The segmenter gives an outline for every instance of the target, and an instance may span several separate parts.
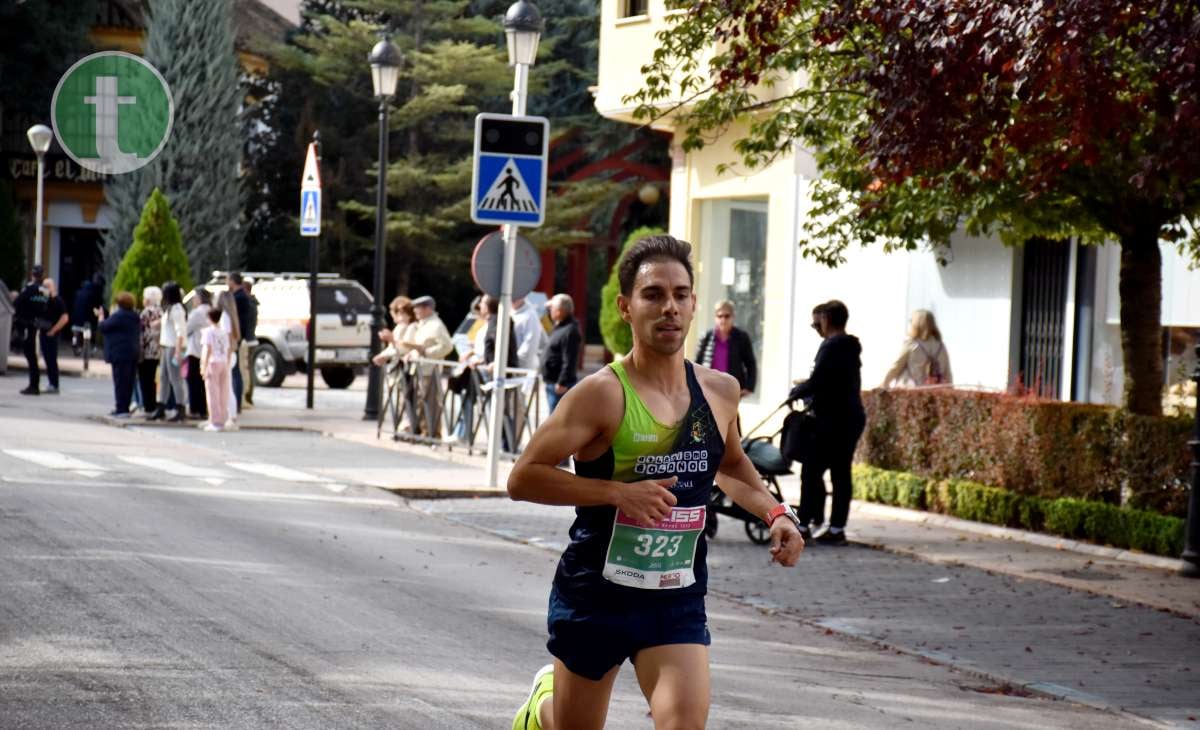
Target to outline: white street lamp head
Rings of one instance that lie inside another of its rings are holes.
[[[519,0],[507,9],[503,24],[505,29],[510,65],[534,65],[541,33],[543,29],[543,20],[535,4],[527,0]]]
[[[47,126],[40,123],[29,128],[27,132],[27,136],[33,149],[39,156],[45,154],[49,149],[53,136],[53,131]]]
[[[374,91],[376,98],[389,98],[394,96],[398,80],[400,67],[403,61],[403,56],[399,48],[391,42],[387,34],[383,34],[380,41],[374,46],[368,57],[371,68]]]

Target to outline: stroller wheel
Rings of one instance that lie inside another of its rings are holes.
[[[770,531],[766,524],[756,519],[744,522],[745,531],[749,539],[756,545],[767,545],[770,541]]]

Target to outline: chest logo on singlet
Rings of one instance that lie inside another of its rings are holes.
[[[656,443],[658,440],[658,436],[654,434],[637,433],[636,432],[632,434],[632,440],[635,442],[643,442]]]

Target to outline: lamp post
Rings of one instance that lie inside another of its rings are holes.
[[[512,310],[512,291],[514,275],[516,244],[519,226],[507,223],[502,227],[505,245],[502,283],[497,323],[495,374],[488,453],[489,465],[489,486],[494,488],[498,485],[499,463],[505,394],[505,387],[508,353],[512,345],[509,335]],[[543,20],[536,6],[528,0],[519,0],[508,8],[503,23],[505,31],[510,66],[514,66],[514,87],[511,95],[513,116],[525,116],[529,69],[534,65],[543,25]]]
[[[52,130],[45,125],[37,124],[27,129],[27,136],[32,147],[37,156],[37,178],[34,265],[42,265],[42,252],[44,205],[44,157],[50,146],[53,136]]]
[[[385,325],[383,300],[385,273],[385,237],[386,181],[388,153],[388,105],[395,92],[403,56],[398,47],[391,42],[387,33],[383,33],[380,40],[373,48],[368,57],[375,96],[380,100],[379,111],[379,139],[374,257],[374,279],[370,353],[371,359],[382,350],[379,332]],[[363,420],[373,420],[377,418],[380,405],[382,384],[382,367],[371,364]]]
[[[1195,351],[1197,361],[1191,377],[1197,388],[1197,398],[1193,432],[1189,445],[1192,454],[1191,471],[1191,478],[1186,529],[1185,547],[1181,557],[1184,562],[1181,572],[1185,577],[1200,578],[1200,344],[1196,344]]]

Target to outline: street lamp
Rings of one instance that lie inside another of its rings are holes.
[[[395,92],[403,59],[402,53],[385,32],[367,57],[370,66],[375,97],[379,99],[379,133],[374,262],[375,276],[373,294],[370,355],[372,359],[382,350],[379,332],[385,326],[384,311],[385,250],[384,245],[385,234],[386,180],[388,153],[388,105]],[[366,401],[363,420],[374,420],[378,417],[382,388],[382,367],[372,364],[370,368]]]
[[[42,253],[44,202],[44,157],[50,146],[53,136],[52,130],[45,125],[37,124],[28,129],[27,136],[32,147],[37,156],[37,181],[34,265],[42,265]]]
[[[492,406],[488,451],[489,469],[489,486],[495,488],[498,484],[500,454],[508,354],[511,344],[509,335],[512,310],[512,292],[515,263],[515,251],[519,225],[507,224],[502,227],[505,246],[501,294],[497,317],[497,334],[494,388],[491,400]],[[511,95],[513,116],[525,116],[529,68],[535,63],[543,22],[536,5],[528,0],[519,0],[508,8],[503,23],[505,31],[510,65],[514,67],[514,87]],[[516,449],[515,443],[509,446]]]
[[[1192,377],[1197,393],[1192,437],[1189,442],[1192,457],[1188,515],[1186,524],[1185,547],[1181,557],[1184,563],[1181,573],[1186,577],[1200,578],[1200,343],[1195,346],[1196,362]]]

